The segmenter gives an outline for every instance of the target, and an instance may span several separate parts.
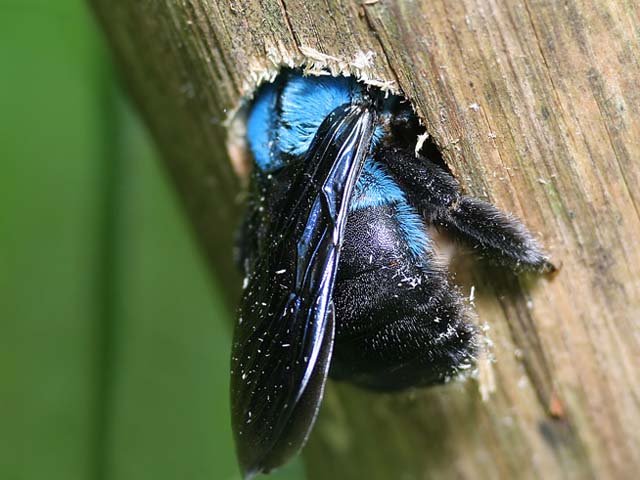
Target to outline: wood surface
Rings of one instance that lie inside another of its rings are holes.
[[[407,94],[464,190],[519,216],[537,234],[561,269],[554,278],[517,277],[482,263],[463,262],[454,280],[473,300],[478,322],[485,327],[491,352],[474,379],[401,395],[376,395],[345,385],[330,384],[316,429],[304,454],[310,479],[535,478],[634,478],[640,468],[640,124],[640,5],[633,1],[526,0],[398,1],[238,1],[188,0],[176,1],[92,0],[122,73],[159,146],[215,275],[223,279],[231,305],[237,297],[239,281],[232,260],[233,234],[242,209],[241,177],[246,171],[227,122],[258,85],[285,65],[355,74],[371,83]]]

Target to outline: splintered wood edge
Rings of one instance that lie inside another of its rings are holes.
[[[300,69],[304,75],[313,76],[337,76],[355,77],[358,81],[391,94],[404,95],[398,87],[395,80],[386,80],[379,78],[374,72],[374,68],[376,54],[373,50],[363,51],[358,51],[351,60],[328,55],[310,47],[300,46],[300,55],[283,57],[277,60],[272,56],[268,56],[272,64],[258,66],[250,71],[249,75],[242,86],[242,95],[236,106],[230,110],[224,123],[227,128],[227,138],[226,145],[233,170],[246,187],[251,169],[251,161],[246,143],[246,122],[247,106],[254,97],[255,93],[263,84],[273,82],[281,71],[286,68]]]

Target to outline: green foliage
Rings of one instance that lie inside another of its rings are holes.
[[[0,479],[99,480],[238,479],[229,423],[228,374],[231,319],[209,278],[148,137],[118,89],[96,27],[82,3],[66,0],[59,2],[0,2],[0,107],[0,475]],[[298,464],[273,478],[301,478],[301,468]]]

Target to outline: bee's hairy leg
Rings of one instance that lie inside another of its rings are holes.
[[[472,197],[462,196],[457,202],[446,209],[439,211],[437,216],[436,225],[453,232],[470,243],[484,255],[500,263],[507,265],[514,269],[527,269],[542,272],[549,272],[555,270],[536,240],[523,224],[515,217],[500,210],[491,204]]]
[[[459,185],[455,178],[437,164],[422,157],[416,157],[414,153],[405,149],[396,147],[389,147],[380,150],[378,155],[408,192],[410,200],[424,215],[428,223],[444,228],[491,260],[515,269],[525,269],[551,273],[555,269],[533,236],[521,222],[513,216],[484,201],[461,194]]]

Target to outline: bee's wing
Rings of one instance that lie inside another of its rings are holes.
[[[334,330],[331,300],[350,197],[371,144],[374,113],[364,106],[346,105],[335,109],[321,125],[289,189],[282,200],[278,215],[267,228],[265,245],[249,276],[241,303],[239,321],[235,329],[232,357],[232,417],[239,459],[246,476],[279,466],[302,447],[314,422],[322,395],[331,357]]]

